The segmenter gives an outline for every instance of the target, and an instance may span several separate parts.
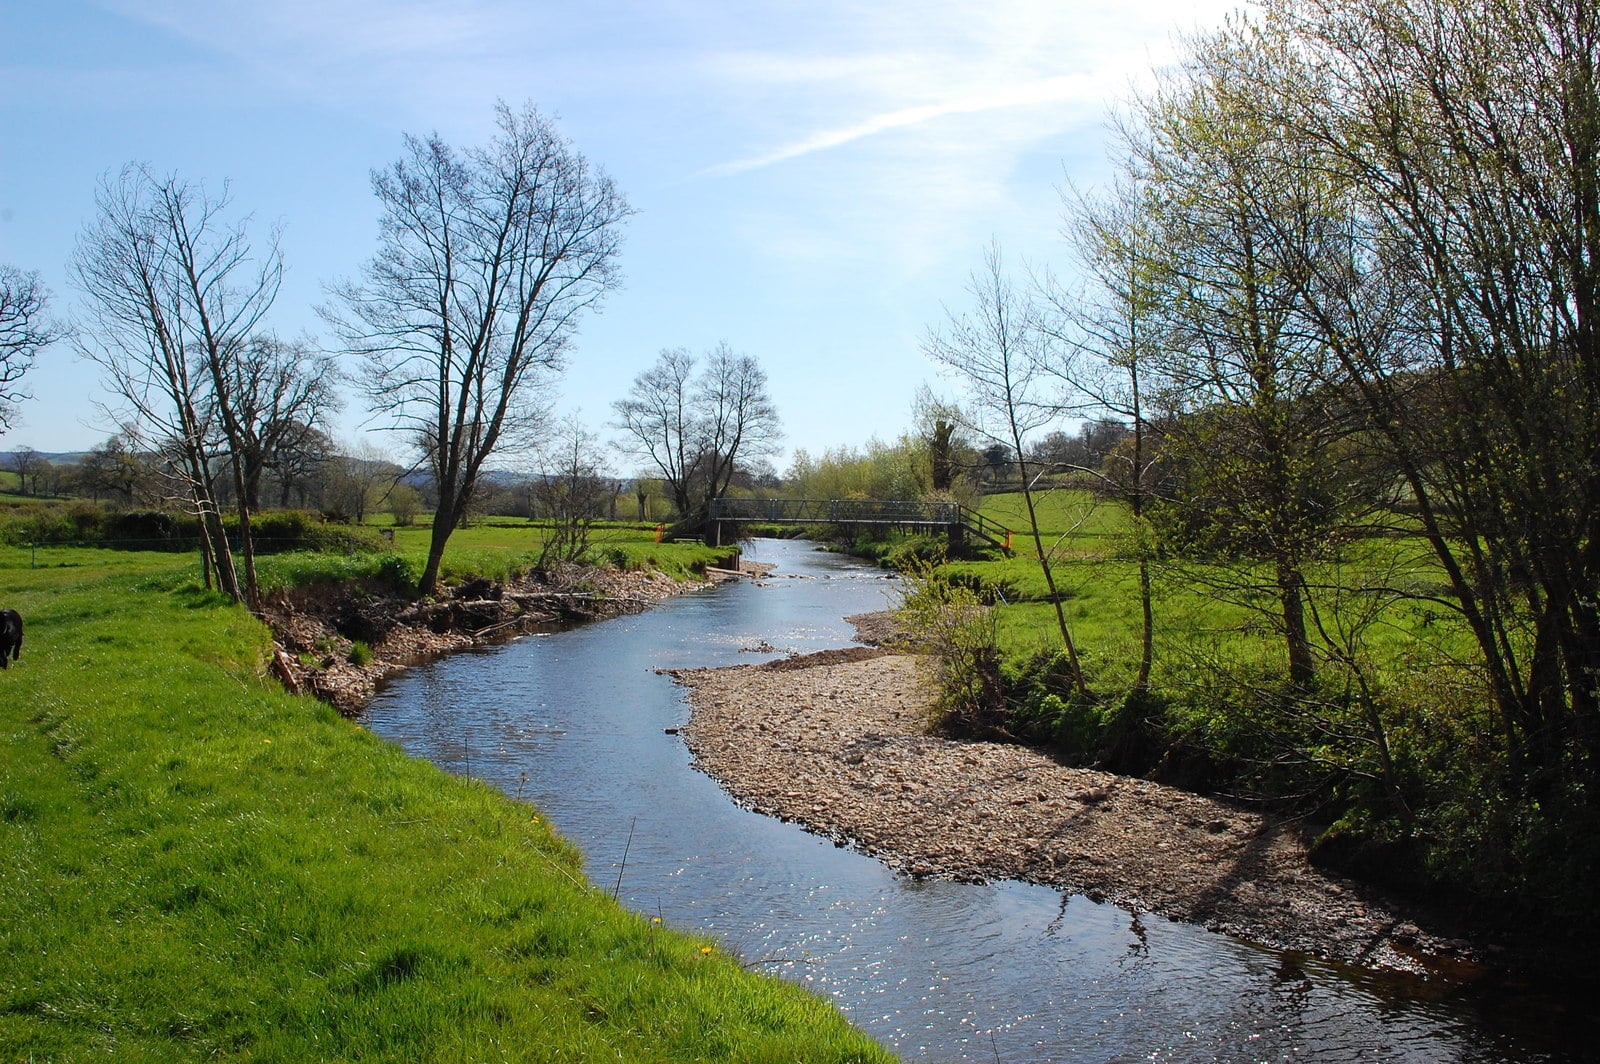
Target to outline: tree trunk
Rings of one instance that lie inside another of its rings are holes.
[[[1075,686],[1080,696],[1088,700],[1089,692],[1074,642],[1065,618],[1061,597],[1055,583],[1052,567],[1042,541],[1032,491],[1029,486],[1025,461],[1021,457],[1020,443],[1017,448],[1019,473],[1022,480],[1023,494],[1037,559],[1046,582],[1048,594],[1052,602],[1060,636],[1073,674]]]
[[[423,573],[418,584],[418,596],[423,598],[432,596],[436,593],[443,554],[454,524],[442,510],[436,512],[431,532],[429,551]]]
[[[1146,694],[1149,689],[1149,680],[1153,665],[1153,601],[1149,562],[1144,547],[1141,543],[1138,565],[1138,573],[1142,618],[1141,643],[1141,658],[1133,689],[1138,694]]]
[[[203,584],[206,590],[211,591],[216,589],[212,547],[208,529],[203,519],[199,522],[198,529],[202,567]]]
[[[261,612],[260,592],[255,563],[255,555],[252,524],[252,514],[255,507],[253,500],[257,492],[257,478],[246,478],[236,455],[234,463],[235,487],[238,497],[237,509],[240,528],[240,543],[245,565],[245,592],[248,608],[258,616]]]
[[[238,584],[237,572],[233,560],[232,552],[221,516],[210,499],[201,502],[202,510],[201,520],[212,543],[212,555],[219,589],[236,603],[244,600]]]
[[[1297,568],[1281,559],[1276,567],[1282,618],[1287,646],[1290,682],[1297,689],[1308,689],[1315,677],[1315,664],[1306,624],[1304,594],[1304,578]]]

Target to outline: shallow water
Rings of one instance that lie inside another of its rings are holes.
[[[878,572],[798,542],[760,540],[746,557],[780,565],[771,578],[685,594],[647,612],[462,654],[403,674],[377,694],[365,719],[371,729],[453,772],[475,776],[536,804],[586,855],[590,878],[637,910],[682,928],[709,932],[753,967],[797,981],[831,998],[850,1020],[909,1061],[1507,1061],[1583,1059],[1540,1042],[1540,1031],[1518,1034],[1508,1017],[1484,1015],[1473,997],[1446,983],[1391,980],[1339,970],[1161,919],[1018,883],[979,885],[908,879],[872,860],[735,805],[715,783],[695,770],[675,729],[687,719],[686,693],[656,669],[762,661],[783,654],[848,645],[852,631],[843,616],[892,606],[894,585]]]

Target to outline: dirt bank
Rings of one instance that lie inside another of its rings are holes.
[[[359,713],[384,675],[474,645],[494,642],[556,624],[614,616],[640,611],[668,597],[704,584],[679,582],[663,574],[574,565],[504,583],[476,580],[445,588],[431,601],[420,602],[347,584],[305,587],[270,597],[264,616],[275,637],[274,673],[292,690],[314,694],[349,716]],[[738,570],[711,570],[706,579],[738,578]]]
[[[1473,953],[1467,944],[1427,928],[1352,881],[1324,874],[1308,864],[1306,844],[1292,827],[1248,809],[1137,779],[1063,766],[1038,752],[1018,746],[944,740],[923,734],[931,705],[924,663],[916,657],[863,647],[754,665],[673,673],[692,690],[692,718],[684,733],[697,764],[745,805],[878,857],[907,874],[981,880],[1014,879],[1037,883],[1194,923],[1268,946],[1368,967],[1420,971],[1463,964]]]

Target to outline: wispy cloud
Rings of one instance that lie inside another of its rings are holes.
[[[820,132],[765,154],[713,166],[702,172],[706,176],[724,176],[752,171],[893,130],[920,125],[947,117],[1079,100],[1097,93],[1093,80],[1088,75],[1074,74],[1047,78],[984,93],[881,113],[856,124]]]

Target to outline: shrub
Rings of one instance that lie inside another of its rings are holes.
[[[388,546],[377,531],[357,526],[329,523],[321,514],[300,510],[262,511],[252,517],[252,533],[257,552],[263,554],[299,550],[366,553],[382,551]],[[237,530],[237,518],[225,522],[231,534]]]
[[[169,513],[158,511],[128,511],[114,515],[107,520],[104,527],[104,538],[109,546],[137,550],[188,550],[194,546],[198,533],[197,523],[186,529],[180,519]]]
[[[904,574],[903,601],[896,611],[900,624],[937,661],[938,685],[936,729],[954,734],[982,735],[1004,730],[1004,692],[994,610],[972,590],[951,584],[932,564],[914,562]]]

